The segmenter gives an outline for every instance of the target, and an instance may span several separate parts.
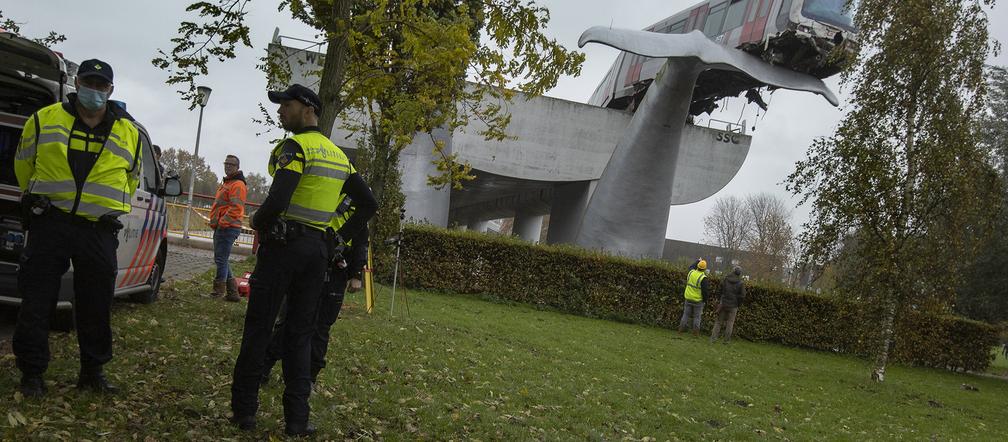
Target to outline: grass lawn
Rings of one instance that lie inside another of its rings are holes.
[[[442,440],[722,440],[757,439],[822,440],[1004,440],[1008,432],[1008,381],[918,368],[891,367],[885,385],[870,383],[866,361],[836,355],[740,341],[725,346],[662,329],[583,318],[515,305],[501,305],[469,297],[410,292],[411,319],[398,316],[388,317],[388,288],[379,291],[379,308],[370,317],[361,310],[361,295],[350,296],[351,307],[334,327],[329,364],[310,403],[323,439]],[[114,314],[115,357],[106,371],[129,392],[113,398],[74,391],[77,365],[75,336],[55,333],[52,339],[54,360],[47,375],[50,395],[40,400],[25,400],[15,393],[18,376],[11,354],[0,356],[6,376],[0,377],[0,393],[4,401],[1,439],[184,440],[264,439],[282,435],[281,383],[277,377],[262,391],[258,433],[242,436],[227,423],[231,369],[238,349],[245,303],[231,304],[205,296],[210,285],[207,277],[173,285],[156,304],[145,306],[117,303]],[[738,327],[745,327],[745,310],[739,313]]]

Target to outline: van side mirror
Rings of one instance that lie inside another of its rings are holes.
[[[181,195],[182,191],[182,186],[177,172],[173,171],[168,171],[165,178],[163,187],[161,191],[161,196],[172,196],[172,197]]]

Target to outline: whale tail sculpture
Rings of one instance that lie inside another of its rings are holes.
[[[662,256],[676,163],[679,154],[683,128],[689,115],[697,78],[705,70],[725,70],[742,73],[761,85],[816,93],[835,106],[840,103],[834,93],[818,78],[769,64],[761,59],[740,51],[715,44],[697,30],[687,34],[663,34],[644,31],[592,27],[583,33],[579,41],[579,46],[594,42],[643,56],[668,59],[650,86],[613,154],[588,204],[575,242],[581,246],[627,256],[657,258]]]

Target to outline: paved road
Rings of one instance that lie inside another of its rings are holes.
[[[212,251],[173,246],[169,250],[164,277],[166,281],[176,281],[189,279],[205,272],[213,267],[213,256]],[[17,309],[6,306],[0,306],[0,354],[9,351],[9,342],[16,321]],[[232,256],[232,260],[245,259],[241,256]]]

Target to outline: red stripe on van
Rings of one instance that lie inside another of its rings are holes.
[[[158,220],[151,230],[150,238],[148,249],[148,258],[145,265],[139,270],[137,277],[137,284],[145,282],[145,278],[149,277],[156,259],[160,243],[166,236],[165,234],[158,235],[158,232],[164,232],[164,228],[166,217],[161,215],[161,210],[156,210],[155,215]]]
[[[146,211],[145,209],[145,220],[141,231],[139,244],[127,269],[126,274],[120,284],[120,288],[128,285],[133,277],[137,263],[142,248],[142,245],[147,235],[147,226],[150,221],[151,211],[149,205]]]
[[[146,235],[146,239],[142,242],[140,258],[131,279],[131,284],[136,285],[142,283],[149,273],[149,271],[145,271],[153,261],[152,252],[155,244],[159,239],[155,233],[161,224],[160,213],[155,209],[157,205],[152,195],[148,210],[151,214],[152,218],[152,222],[147,226]]]

